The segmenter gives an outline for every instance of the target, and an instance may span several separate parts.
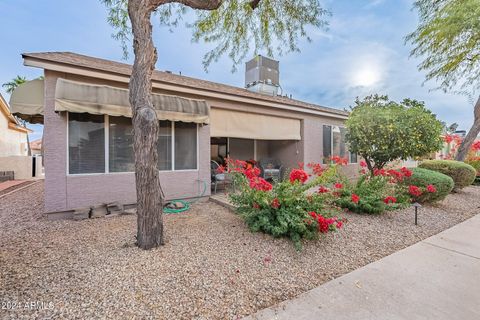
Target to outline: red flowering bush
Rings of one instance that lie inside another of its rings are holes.
[[[334,188],[338,189],[342,189],[343,188],[343,184],[342,183],[338,183],[338,182],[334,184]]]
[[[261,172],[259,168],[257,167],[253,168],[248,168],[244,170],[244,173],[247,178],[251,179],[259,176]]]
[[[351,197],[352,202],[356,204],[358,204],[358,203],[360,199],[360,197],[358,195],[354,194],[352,194]]]
[[[341,210],[334,204],[335,196],[325,185],[331,185],[339,179],[335,165],[326,167],[316,164],[307,165],[316,174],[309,180],[309,174],[302,169],[303,165],[291,171],[288,180],[274,183],[273,185],[259,176],[260,172],[253,168],[245,169],[243,162],[229,161],[229,170],[233,173],[236,187],[239,191],[230,195],[231,202],[237,207],[237,211],[244,219],[246,223],[253,232],[261,231],[277,237],[287,237],[291,239],[297,248],[301,248],[301,240],[317,238],[318,234],[336,230],[342,227],[343,222],[334,216]],[[308,190],[318,187],[319,192],[312,192]]]
[[[392,203],[392,204],[397,202],[397,199],[395,197],[391,196],[387,196],[384,200],[384,203],[388,205],[388,204]]]
[[[326,193],[330,191],[329,189],[324,186],[320,186],[317,192],[320,193]]]
[[[422,192],[419,187],[412,185],[410,185],[408,191],[411,196],[415,198],[416,198],[422,195]]]
[[[348,160],[347,158],[343,158],[339,156],[332,156],[330,159],[333,164],[340,165],[346,165],[348,164]]]
[[[391,210],[404,207],[410,203],[411,199],[402,181],[412,175],[412,170],[405,168],[399,169],[375,169],[372,174],[364,170],[360,170],[360,177],[356,183],[346,183],[337,189],[339,197],[335,202],[340,206],[355,212],[374,214],[379,214],[387,210]]]
[[[290,174],[290,178],[289,178],[291,183],[294,183],[298,181],[302,184],[304,184],[308,179],[308,175],[304,170],[300,169],[293,169]]]
[[[330,218],[326,218],[322,215],[312,211],[308,213],[317,223],[318,227],[318,231],[322,233],[326,233],[329,231],[335,231],[343,226],[343,221],[335,217]]]
[[[326,169],[322,165],[318,163],[312,163],[314,162],[307,164],[307,167],[311,169],[314,175],[319,176],[321,176]]]
[[[441,159],[446,160],[454,160],[459,148],[463,141],[462,137],[456,134],[446,134],[443,139],[445,144],[441,156],[440,154]],[[473,143],[469,151],[465,160],[467,163],[480,155],[480,140]]]
[[[276,198],[272,201],[271,206],[272,208],[277,209],[280,207],[280,203],[278,199],[279,198]]]
[[[254,176],[251,178],[249,178],[249,184],[250,188],[254,189],[258,191],[268,191],[272,190],[272,184],[271,184],[261,177]]]
[[[398,170],[394,169],[374,169],[373,174],[375,176],[379,176],[390,177],[390,181],[395,182],[400,182],[402,181],[404,177],[409,177],[412,175],[412,171],[405,167],[402,167],[402,168]]]

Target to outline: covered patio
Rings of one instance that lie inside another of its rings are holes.
[[[303,148],[301,132],[301,120],[297,119],[260,114],[211,108],[211,141],[210,148],[212,161],[224,166],[226,157],[251,162],[262,170],[262,176],[268,176],[268,170],[279,170],[280,179],[286,169],[296,166],[298,162],[303,161],[302,152]]]

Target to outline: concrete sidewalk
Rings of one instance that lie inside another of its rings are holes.
[[[295,298],[259,312],[244,319],[279,320],[333,319],[337,320],[370,319],[388,320],[395,319],[433,319],[437,320],[446,319],[480,320],[480,214],[458,225],[407,248],[322,285]]]

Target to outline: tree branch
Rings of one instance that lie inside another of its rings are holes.
[[[249,4],[252,9],[255,10],[258,6],[261,0],[252,0]]]
[[[214,10],[219,8],[223,2],[225,0],[150,0],[149,4],[155,9],[161,5],[163,4],[170,3],[179,3],[194,9],[209,10]]]

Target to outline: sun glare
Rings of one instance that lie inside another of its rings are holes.
[[[353,84],[356,86],[364,86],[366,87],[371,86],[377,83],[380,79],[380,75],[378,71],[374,68],[370,66],[366,66],[368,67],[365,67],[355,71],[353,77]]]

